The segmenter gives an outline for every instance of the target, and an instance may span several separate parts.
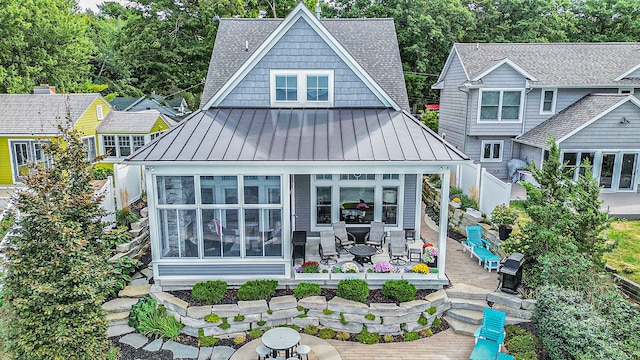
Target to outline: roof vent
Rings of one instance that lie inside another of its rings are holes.
[[[248,52],[249,50],[249,46],[248,41],[245,41],[245,51]]]

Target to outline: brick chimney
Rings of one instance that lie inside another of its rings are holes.
[[[40,84],[40,86],[35,86],[34,89],[33,93],[36,94],[56,94],[56,88],[53,86],[49,86],[49,84]]]

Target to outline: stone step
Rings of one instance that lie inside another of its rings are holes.
[[[118,294],[119,297],[124,298],[140,298],[144,296],[149,294],[151,286],[152,285],[147,283],[142,285],[133,285],[125,286]]]
[[[117,298],[103,304],[102,307],[108,315],[110,313],[115,313],[127,311],[130,311],[133,305],[138,302],[138,298]]]
[[[484,309],[489,307],[486,300],[475,300],[456,298],[450,298],[451,309],[461,309],[468,310],[483,311]]]
[[[446,316],[449,318],[453,318],[457,320],[465,322],[470,324],[479,325],[482,323],[483,313],[484,312],[472,310],[458,309],[451,309],[446,312]]]
[[[471,324],[446,316],[445,315],[445,319],[449,326],[456,334],[473,337],[475,331],[479,325]]]
[[[480,300],[484,300],[486,301],[488,293],[491,293],[488,290],[465,284],[459,283],[461,284],[455,284],[446,290],[447,295],[450,299],[455,298],[459,299]]]

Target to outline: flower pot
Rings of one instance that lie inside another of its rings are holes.
[[[461,206],[461,202],[457,202],[451,201],[450,204],[452,206],[455,208],[460,208]]]
[[[513,229],[512,228],[508,226],[500,225],[498,229],[499,231],[499,237],[501,241],[505,241],[509,236]]]
[[[435,256],[433,262],[430,262],[426,263],[429,268],[437,268],[437,264],[438,256]]]

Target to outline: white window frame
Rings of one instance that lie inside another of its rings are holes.
[[[384,229],[402,229],[404,204],[404,174],[398,174],[397,179],[383,179],[384,174],[375,174],[375,180],[340,180],[340,174],[332,174],[330,179],[316,179],[316,175],[324,175],[322,174],[311,174],[310,201],[311,227],[311,231],[321,231],[331,227],[333,223],[339,221],[340,216],[339,212],[340,200],[340,189],[350,187],[369,187],[374,188],[374,217],[373,221],[381,221],[383,208],[383,189],[390,187],[397,187],[397,191],[396,216],[396,224],[386,224]],[[331,223],[327,224],[317,224],[317,187],[331,187]],[[370,227],[369,223],[364,224],[348,224],[349,227]]]
[[[96,140],[95,136],[85,136],[87,137],[82,137],[82,140],[83,146],[86,146],[86,153],[88,161],[93,162],[91,163],[95,162],[95,158],[97,157],[97,147]]]
[[[557,89],[555,88],[542,88],[541,91],[540,109],[539,113],[542,114],[555,114],[557,95]],[[551,109],[549,110],[545,110],[544,108],[545,98],[545,94],[548,92],[552,92],[553,95],[551,105]]]
[[[100,134],[101,138],[100,147],[101,153],[107,155],[107,159],[120,159],[131,155],[128,155],[123,157],[120,153],[120,138],[128,138],[130,151],[130,154],[132,154],[137,150],[134,148],[134,144],[133,137],[144,137],[144,147],[149,141],[147,136],[143,134],[130,134],[126,135],[122,134]],[[116,154],[108,155],[106,152],[104,136],[114,136]]]
[[[504,140],[483,140],[481,144],[480,155],[480,161],[483,162],[502,162],[503,155],[504,151]],[[500,145],[499,156],[498,158],[494,158],[493,155],[493,151],[495,143]],[[490,158],[484,158],[484,150],[486,145],[491,145]]]
[[[270,70],[270,99],[271,105],[275,107],[280,106],[284,106],[288,107],[292,106],[309,107],[329,107],[333,106],[334,98],[334,70],[305,70]],[[291,76],[294,75],[297,77],[297,101],[276,101],[276,76]],[[307,101],[307,76],[328,76],[328,101]]]
[[[524,89],[520,88],[488,88],[486,89],[480,89],[479,92],[477,108],[477,123],[496,123],[500,122],[505,123],[521,123],[523,118],[524,98]],[[520,92],[520,100],[518,112],[518,120],[502,120],[502,116],[503,98],[504,92]],[[495,120],[485,119],[481,119],[482,99],[484,92],[499,92],[498,114],[498,118]]]
[[[103,120],[104,118],[103,107],[101,105],[97,105],[96,107],[96,111],[97,119],[99,120]]]

